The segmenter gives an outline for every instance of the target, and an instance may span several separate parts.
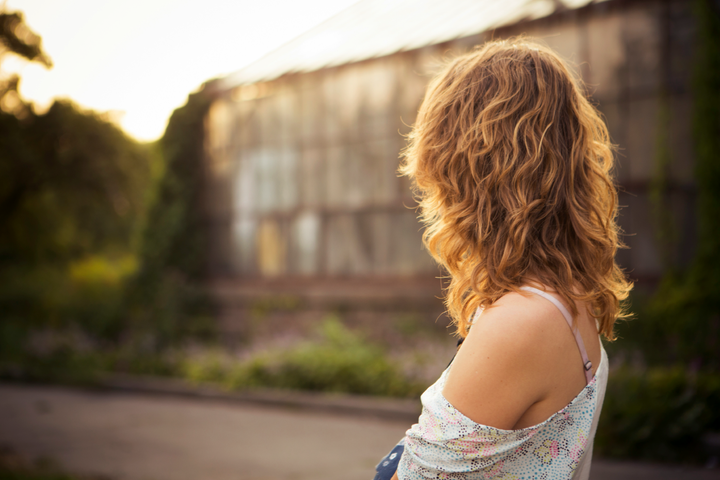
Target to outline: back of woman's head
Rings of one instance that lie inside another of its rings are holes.
[[[450,62],[430,84],[406,148],[400,171],[413,179],[426,229],[423,239],[432,256],[446,268],[451,277],[446,296],[447,309],[462,337],[466,334],[468,318],[478,306],[488,307],[507,292],[514,291],[531,279],[555,289],[578,314],[574,300],[586,302],[606,338],[613,339],[613,323],[623,314],[620,303],[632,288],[613,259],[620,244],[616,222],[617,196],[611,176],[613,153],[606,126],[563,61],[552,50],[524,39],[490,42]]]

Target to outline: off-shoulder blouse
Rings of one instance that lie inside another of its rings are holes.
[[[587,374],[588,383],[569,404],[539,424],[519,430],[504,430],[473,422],[457,410],[444,397],[442,392],[451,364],[442,374],[421,396],[423,409],[418,422],[408,430],[402,442],[405,446],[396,471],[400,480],[452,479],[463,480],[489,479],[514,480],[535,480],[588,479],[594,438],[607,384],[608,364],[607,354],[601,345],[601,360],[594,376]],[[582,345],[583,360],[589,365],[586,354]],[[568,319],[569,313],[562,307],[563,315]]]

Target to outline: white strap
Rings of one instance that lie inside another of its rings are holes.
[[[548,300],[557,307],[565,318],[574,336],[582,358],[586,380],[587,383],[590,383],[592,379],[592,364],[588,357],[586,349],[581,335],[578,329],[573,326],[573,319],[571,314],[562,303],[553,296],[543,291],[533,287],[527,286],[523,286],[519,289],[534,293]]]
[[[482,313],[483,309],[482,307],[477,307],[477,308],[470,322],[470,325],[474,324]]]

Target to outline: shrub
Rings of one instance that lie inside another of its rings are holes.
[[[621,368],[611,373],[595,444],[597,453],[604,456],[665,461],[705,461],[708,454],[703,451],[702,438],[710,432],[720,432],[720,376],[708,372],[690,373],[680,368],[657,368],[644,371]]]
[[[196,381],[206,381],[221,382],[234,389],[254,387],[266,387],[392,396],[417,396],[424,388],[419,382],[404,375],[399,367],[389,359],[386,353],[378,346],[368,342],[358,334],[347,329],[336,318],[332,317],[325,320],[320,328],[317,340],[303,342],[290,349],[261,352],[243,361],[233,361],[217,353],[212,353],[200,358],[196,358],[186,363],[185,372],[188,377]]]

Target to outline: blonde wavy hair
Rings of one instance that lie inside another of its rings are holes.
[[[580,83],[559,56],[548,48],[524,38],[489,42],[451,61],[430,84],[402,155],[400,173],[411,177],[425,228],[423,240],[430,253],[450,274],[444,302],[461,338],[467,335],[469,318],[477,307],[487,308],[504,295],[533,280],[553,289],[568,303],[575,318],[578,314],[575,300],[586,302],[590,314],[598,320],[600,333],[614,341],[613,326],[617,319],[628,316],[623,304],[632,286],[614,260],[616,250],[621,246],[617,223],[617,193],[611,174],[614,150],[604,120],[586,97]]]

